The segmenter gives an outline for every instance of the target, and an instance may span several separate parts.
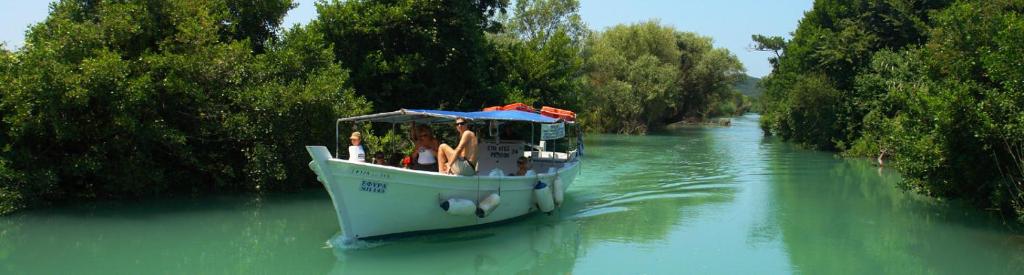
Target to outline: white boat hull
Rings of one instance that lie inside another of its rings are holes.
[[[557,176],[560,180],[560,192],[564,192],[572,183],[579,170],[579,161],[575,160],[556,165],[554,173],[541,173],[534,176],[501,176],[497,177],[483,176],[456,176],[348,161],[332,158],[327,148],[322,146],[306,146],[313,159],[309,166],[317,175],[332,199],[344,237],[354,239],[409,232],[456,228],[502,221],[525,215],[538,210],[533,188],[538,181],[551,185]],[[500,196],[500,204],[486,216],[481,218],[475,215],[450,215],[440,207],[440,203],[451,198],[469,199],[477,203],[495,192]]]

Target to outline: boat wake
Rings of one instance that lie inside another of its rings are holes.
[[[366,240],[346,237],[342,234],[339,233],[326,241],[324,248],[332,249],[340,251],[346,251],[363,250],[383,246],[388,244],[388,242],[384,240]]]
[[[647,202],[654,200],[694,200],[705,201],[709,198],[720,199],[726,198],[735,193],[738,185],[730,175],[711,178],[703,178],[695,180],[671,181],[660,180],[638,181],[634,180],[622,185],[602,186],[603,194],[591,196],[579,194],[573,198],[578,200],[578,208],[570,215],[570,219],[581,219],[636,210]]]

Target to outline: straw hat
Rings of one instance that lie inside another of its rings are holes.
[[[361,133],[357,131],[358,132],[353,132],[350,137],[350,139],[361,139]]]

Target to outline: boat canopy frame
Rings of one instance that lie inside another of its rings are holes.
[[[409,122],[432,124],[450,122],[458,118],[462,118],[471,121],[481,120],[484,121],[512,121],[542,123],[556,123],[562,120],[541,115],[536,113],[514,110],[465,112],[436,110],[414,109],[401,109],[396,111],[358,116],[338,119],[337,123],[346,122],[387,122],[399,124]]]
[[[374,123],[378,122],[391,123],[393,125],[411,122],[422,124],[428,124],[449,123],[454,121],[459,118],[465,119],[471,123],[478,122],[494,121],[509,122],[527,122],[531,123],[531,127],[536,124],[547,124],[558,123],[575,124],[574,121],[567,121],[542,115],[537,113],[515,110],[504,110],[486,111],[466,112],[422,109],[401,109],[396,111],[341,118],[336,121],[335,157],[339,157],[340,151],[340,126],[342,122],[355,123],[367,122]]]

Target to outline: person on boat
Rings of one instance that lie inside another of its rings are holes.
[[[518,168],[517,172],[511,174],[508,176],[524,176],[526,175],[529,168],[528,162],[529,160],[526,156],[522,156],[517,159],[517,164]]]
[[[459,132],[460,139],[457,147],[453,148],[447,144],[440,144],[438,152],[439,173],[466,176],[472,176],[476,174],[475,168],[477,159],[476,157],[478,141],[474,132],[469,130],[468,122],[463,118],[457,118],[454,125]]]
[[[439,146],[439,142],[433,135],[429,126],[421,124],[419,125],[413,125],[411,129],[411,136],[413,137],[414,145],[414,149],[410,159],[415,160],[410,167],[415,170],[428,171],[439,171],[437,157],[437,153]]]
[[[348,147],[349,155],[349,161],[358,162],[366,162],[366,154],[364,149],[361,143],[361,133],[357,131],[350,134],[350,140],[352,145]]]
[[[387,160],[386,162],[385,154],[382,152],[376,152],[374,155],[373,159],[373,163],[379,165],[387,165]]]

